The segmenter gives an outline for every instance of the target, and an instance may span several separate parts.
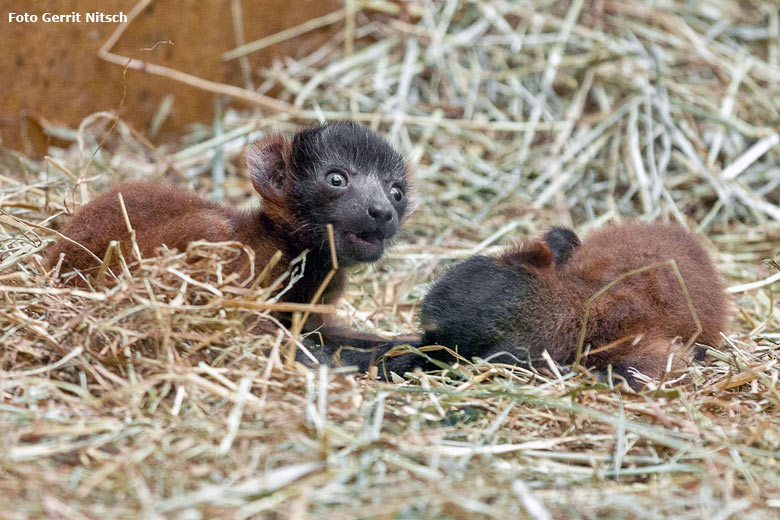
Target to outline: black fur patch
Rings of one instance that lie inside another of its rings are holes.
[[[356,173],[376,175],[385,180],[398,182],[406,186],[405,169],[403,158],[387,141],[363,125],[348,121],[338,121],[301,131],[293,139],[293,169],[297,172],[304,172],[315,175],[320,168],[330,166],[344,166]]]

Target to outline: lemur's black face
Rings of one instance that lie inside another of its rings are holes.
[[[402,158],[384,139],[363,126],[349,122],[337,122],[301,132],[293,139],[291,169],[297,180],[294,184],[296,193],[295,200],[300,202],[297,212],[304,227],[301,232],[310,233],[313,239],[327,247],[326,224],[333,224],[338,261],[343,265],[375,261],[381,257],[387,244],[397,233],[403,220],[411,210],[406,167]]]

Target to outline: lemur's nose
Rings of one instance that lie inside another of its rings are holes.
[[[382,223],[389,221],[392,217],[392,209],[388,204],[384,204],[379,201],[373,201],[368,207],[368,213],[371,218],[378,221]]]

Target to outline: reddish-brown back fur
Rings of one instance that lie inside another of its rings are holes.
[[[121,248],[128,261],[133,260],[129,232],[122,214],[119,197],[120,191],[129,216],[129,221],[136,233],[136,241],[143,257],[151,256],[158,247],[164,244],[171,248],[183,249],[190,241],[199,240],[223,241],[230,240],[231,214],[228,209],[204,200],[194,193],[171,186],[143,183],[128,183],[116,187],[83,206],[66,222],[61,231],[65,235],[84,246],[101,259],[111,240],[119,240]],[[65,266],[87,271],[99,267],[99,262],[80,247],[61,238],[46,252],[49,264],[55,264],[61,254],[65,254]]]
[[[185,250],[190,242],[202,240],[212,242],[237,241],[250,246],[254,251],[256,265],[262,268],[277,250],[282,250],[283,257],[276,267],[277,275],[285,270],[289,262],[299,251],[290,250],[284,229],[280,230],[266,218],[261,210],[243,212],[205,200],[193,192],[168,185],[134,182],[119,185],[101,195],[75,212],[62,228],[61,233],[83,246],[61,239],[47,250],[47,262],[51,267],[57,263],[61,254],[65,254],[63,270],[78,269],[85,272],[96,271],[101,265],[94,256],[101,259],[112,240],[119,241],[121,250],[128,263],[135,261],[129,232],[122,213],[118,195],[121,192],[131,225],[136,234],[136,242],[143,258],[153,256],[163,244],[171,249]],[[230,266],[235,270],[248,271],[247,257],[243,254],[241,259]],[[312,295],[317,287],[307,287],[305,292]],[[115,255],[110,264],[115,267],[119,264]],[[84,247],[95,255],[90,255]]]
[[[632,222],[608,227],[591,233],[563,267],[560,274],[561,279],[571,281],[571,290],[581,302],[607,284],[634,270],[671,259],[675,260],[701,325],[701,331],[695,342],[716,346],[722,343],[720,333],[725,329],[728,306],[721,280],[706,252],[694,236],[677,224]],[[668,355],[673,352],[677,368],[690,354],[681,349],[698,331],[688,301],[672,266],[665,264],[653,269],[624,278],[591,303],[586,339],[592,350],[624,338],[622,344],[591,356],[589,362],[599,366],[623,364],[632,366],[655,378],[664,372]]]

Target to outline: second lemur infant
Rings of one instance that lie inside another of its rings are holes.
[[[571,230],[555,227],[541,240],[535,240],[507,251],[499,257],[475,256],[451,268],[432,288],[422,304],[421,319],[423,330],[422,345],[440,344],[451,348],[467,359],[477,356],[495,362],[539,366],[547,365],[542,355],[545,349],[554,361],[566,365],[574,361],[582,324],[588,311],[582,365],[603,372],[610,364],[614,373],[625,378],[630,385],[638,387],[635,370],[658,380],[664,375],[671,354],[673,373],[684,367],[692,353],[683,348],[695,336],[696,343],[719,347],[727,316],[727,301],[721,280],[705,250],[695,236],[677,224],[633,222],[608,226],[593,232],[582,243]],[[685,293],[671,265],[666,264],[620,279],[626,273],[674,258],[702,328],[699,334]],[[588,303],[597,292],[618,279],[616,284]]]

